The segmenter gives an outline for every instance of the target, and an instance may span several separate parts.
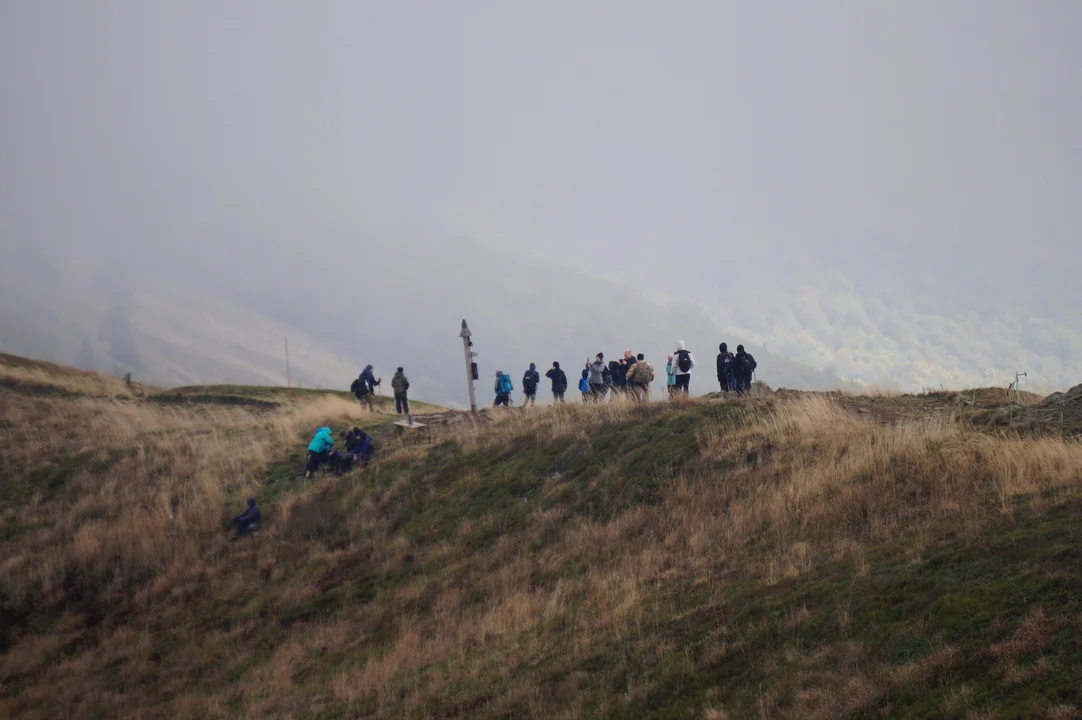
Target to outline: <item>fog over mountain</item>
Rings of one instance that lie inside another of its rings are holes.
[[[498,368],[519,376],[528,361],[577,368],[587,355],[633,347],[660,364],[683,338],[707,367],[722,340],[754,346],[766,382],[807,388],[866,383],[907,388],[1007,383],[1022,369],[1035,389],[1059,388],[1082,381],[1082,242],[1082,84],[1082,6],[1072,2],[827,3],[760,6],[729,2],[518,3],[216,2],[15,2],[0,4],[0,350],[107,370],[122,366],[153,382],[284,382],[283,340],[288,334],[296,382],[341,388],[368,361],[385,377],[405,364],[420,398],[465,402],[458,322],[467,317],[476,333],[483,382]],[[708,367],[692,388],[713,389]]]

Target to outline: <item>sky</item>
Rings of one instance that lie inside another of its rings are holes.
[[[132,323],[137,356],[148,335],[175,326],[206,361],[174,364],[177,376],[206,382],[238,372],[235,364],[213,362],[224,339],[278,348],[280,332],[300,333],[334,365],[356,363],[357,346],[340,338],[354,322],[383,332],[365,340],[384,347],[433,332],[423,315],[400,306],[456,311],[444,275],[482,287],[493,268],[477,256],[498,250],[523,290],[540,281],[536,266],[565,268],[566,281],[533,288],[578,297],[583,286],[602,281],[662,305],[690,302],[724,333],[844,380],[913,388],[1004,383],[1022,369],[1046,390],[1082,383],[1082,245],[1077,238],[1082,219],[1082,6],[1072,0],[903,2],[504,2],[181,2],[10,0],[0,6],[0,276],[0,349],[116,363],[118,343],[79,329]],[[197,298],[215,309],[164,320],[165,296]],[[377,323],[336,312],[360,299]],[[434,247],[463,250],[442,263],[425,263]],[[652,341],[662,356],[681,334]],[[318,314],[329,314],[334,329],[313,330]],[[526,306],[504,308],[511,319],[531,313]],[[537,317],[544,331],[567,318]]]

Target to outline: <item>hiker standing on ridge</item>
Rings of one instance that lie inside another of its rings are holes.
[[[497,370],[496,373],[496,378],[494,386],[495,398],[494,407],[510,407],[510,397],[513,387],[511,377],[507,374]]]
[[[748,393],[751,388],[753,374],[757,366],[757,364],[753,356],[745,351],[743,344],[737,346],[737,352],[733,361],[733,374],[737,393],[741,395]]]
[[[719,347],[719,353],[717,357],[717,376],[720,386],[722,392],[726,393],[734,389],[733,380],[733,363],[734,355],[727,350],[727,344],[723,342]]]
[[[524,397],[523,402],[523,408],[535,404],[537,389],[541,377],[537,371],[535,363],[530,363],[529,368],[524,374],[522,381]]]
[[[596,401],[600,401],[606,394],[605,376],[607,369],[605,365],[603,353],[598,353],[593,363],[587,360],[587,368],[589,372],[589,381],[590,389]]]
[[[608,372],[608,376],[605,380],[606,387],[611,389],[613,396],[623,393],[626,389],[626,366],[622,359],[619,361],[610,361],[607,366]]]
[[[684,341],[678,341],[678,348],[674,355],[674,367],[676,371],[676,384],[677,388],[676,392],[688,394],[691,374],[695,366],[694,358],[691,352],[686,349]]]
[[[396,372],[392,379],[392,387],[395,399],[396,413],[409,415],[410,411],[407,392],[410,386],[410,384],[404,373],[403,367],[398,367]]]
[[[674,356],[669,354],[666,365],[667,383],[667,388],[668,396],[671,398],[675,396],[677,390],[676,371],[674,367]]]
[[[381,384],[382,379],[375,379],[373,372],[373,366],[369,363],[352,385],[350,390],[358,399],[363,406],[367,405],[369,412],[375,412],[374,407],[374,401],[375,387]]]
[[[582,394],[582,399],[584,405],[590,402],[594,399],[592,389],[589,380],[590,372],[589,367],[583,369],[578,388]]]
[[[651,364],[645,361],[644,355],[640,353],[633,364],[629,367],[626,378],[627,378],[628,393],[637,400],[643,402],[649,401],[649,388],[654,379],[654,370]]]
[[[567,389],[568,381],[565,373],[560,369],[559,362],[554,361],[551,369],[546,372],[546,377],[550,379],[552,384],[553,403],[565,403],[564,396]]]

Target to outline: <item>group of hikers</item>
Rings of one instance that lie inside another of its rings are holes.
[[[650,385],[655,379],[654,369],[642,353],[635,354],[628,348],[619,360],[605,361],[604,353],[599,352],[593,359],[587,359],[578,385],[584,403],[598,403],[610,396],[623,396],[642,401],[649,400]],[[328,466],[336,474],[342,474],[371,459],[375,448],[373,438],[359,427],[338,432],[345,445],[344,452],[334,449],[335,440],[331,427],[319,427],[309,445],[304,471],[304,479],[311,479],[321,466]],[[736,354],[729,352],[726,343],[721,343],[716,361],[717,379],[722,392],[746,393],[751,389],[753,374],[757,365],[754,357],[738,344]],[[666,385],[670,397],[688,393],[692,374],[696,367],[695,358],[681,340],[674,353],[668,356],[666,366]],[[349,389],[370,412],[374,412],[374,396],[383,379],[374,376],[373,366],[368,364]],[[254,499],[248,499],[248,509],[233,520],[239,537],[258,531],[262,515]],[[398,367],[392,379],[396,413],[410,415],[408,393],[410,385],[402,367]],[[495,396],[494,407],[511,407],[514,388],[511,375],[496,370],[493,389]],[[564,403],[569,381],[559,362],[554,362],[544,376],[549,379],[554,403]],[[541,379],[535,363],[531,363],[522,378],[523,406],[534,406]]]
[[[606,362],[604,353],[599,353],[592,359],[587,359],[578,384],[584,404],[600,402],[610,396],[626,396],[642,401],[649,400],[650,386],[655,379],[654,369],[641,352],[636,354],[627,348],[620,359]],[[753,356],[738,344],[736,354],[730,352],[726,343],[721,343],[716,361],[717,379],[722,392],[748,393],[757,364]],[[665,370],[667,390],[670,397],[689,393],[691,377],[696,366],[694,355],[686,347],[684,341],[679,341],[675,352],[668,356]],[[374,411],[374,396],[383,379],[374,376],[372,365],[368,365],[351,385],[350,390],[369,411]],[[510,407],[515,388],[511,375],[497,369],[493,389],[495,397],[492,407]],[[569,384],[567,376],[559,362],[554,362],[544,375],[549,379],[554,403],[564,403]],[[535,363],[531,363],[522,378],[523,407],[534,405],[542,377]],[[408,380],[400,366],[392,379],[396,413],[409,415]]]

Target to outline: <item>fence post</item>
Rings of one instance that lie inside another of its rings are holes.
[[[1061,400],[1059,426],[1061,437],[1062,439],[1064,432],[1064,401]]]

